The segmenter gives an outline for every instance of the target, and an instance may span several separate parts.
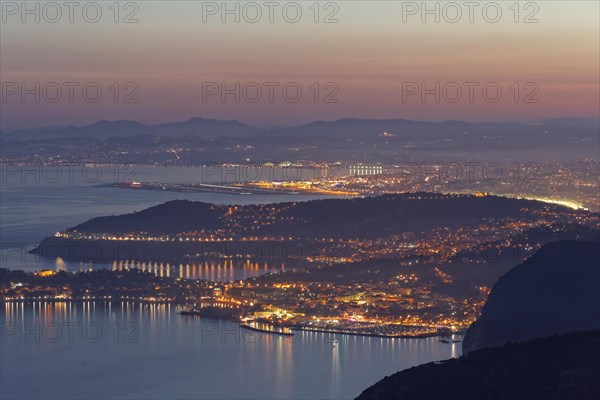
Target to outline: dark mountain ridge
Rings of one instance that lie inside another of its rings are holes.
[[[356,400],[489,400],[493,399],[528,400],[588,400],[597,399],[600,395],[600,329],[535,339],[527,342],[490,349],[478,350],[456,359],[422,365],[398,372],[383,379],[361,393]]]
[[[511,269],[495,283],[478,320],[470,326],[463,341],[463,356],[445,361],[426,364],[398,372],[383,379],[360,394],[358,400],[443,400],[507,399],[516,400],[572,400],[597,399],[600,395],[600,298],[600,242],[566,240],[546,244],[523,263]]]
[[[547,244],[526,261],[510,270],[495,283],[479,318],[469,327],[463,342],[463,352],[468,353],[479,348],[498,346],[511,342],[519,342],[538,337],[578,330],[600,329],[600,241],[560,241]]]

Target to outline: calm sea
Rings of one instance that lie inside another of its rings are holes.
[[[122,166],[68,166],[56,167],[34,166],[4,166],[0,168],[0,232],[1,240],[0,265],[6,268],[32,271],[46,268],[51,269],[82,270],[92,268],[115,268],[112,264],[96,264],[44,259],[29,253],[44,237],[97,216],[112,215],[135,212],[173,199],[185,199],[220,204],[255,204],[288,201],[304,201],[326,197],[311,195],[233,195],[214,193],[195,193],[131,190],[98,186],[103,184],[128,181],[136,181],[179,183],[221,183],[242,182],[251,179],[260,179],[269,181],[287,179],[308,179],[318,176],[334,176],[343,172],[310,169],[242,167],[238,166],[220,167],[210,166],[182,167]],[[265,264],[260,265],[240,263],[233,266],[229,264],[200,265],[189,265],[187,277],[224,280],[241,279],[265,272]],[[168,267],[176,275],[179,270],[179,264],[169,266],[165,263],[156,267],[166,273]],[[266,265],[268,271],[279,269],[282,265]]]
[[[0,344],[0,398],[95,399],[99,398],[240,399],[350,399],[386,375],[423,363],[459,356],[461,345],[440,343],[436,338],[420,339],[390,339],[302,332],[290,338],[242,330],[237,324],[177,315],[175,306],[161,305],[90,303],[38,303],[29,304],[9,303],[0,304],[1,339]],[[242,180],[256,172],[230,169],[227,177],[211,168],[175,168],[153,167],[129,169],[122,167],[81,167],[54,169],[43,167],[2,167],[0,199],[1,267],[34,271],[45,268],[73,270],[121,267],[113,265],[93,265],[57,260],[45,260],[26,253],[44,237],[97,216],[128,213],[170,200],[182,198],[221,204],[240,204],[308,200],[322,196],[240,196],[219,194],[136,191],[96,186],[100,184],[132,180],[160,182],[228,182]],[[282,267],[265,264],[235,265],[224,263],[183,266],[156,263],[144,266],[157,274],[173,274],[217,280],[232,280],[260,274]],[[268,170],[262,178],[273,179]],[[314,171],[299,173],[312,176]]]
[[[460,344],[443,344],[437,338],[417,339],[394,339],[302,332],[290,337],[278,336],[244,330],[234,323],[177,315],[175,306],[163,305],[92,303],[51,303],[40,302],[32,304],[8,303],[0,305],[0,320],[2,324],[0,392],[2,398],[95,399],[103,398],[160,399],[350,399],[386,375],[418,364],[459,356]]]

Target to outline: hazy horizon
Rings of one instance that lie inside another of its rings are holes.
[[[101,101],[92,103],[82,100],[78,87],[74,101],[35,101],[33,96],[8,95],[0,112],[3,130],[60,125],[85,125],[100,120],[134,120],[149,124],[186,120],[190,116],[201,115],[223,120],[236,119],[257,127],[297,125],[316,120],[334,120],[347,117],[382,119],[500,121],[542,120],[565,115],[576,117],[597,116],[600,103],[597,95],[600,85],[598,3],[589,1],[536,3],[537,11],[521,1],[518,16],[507,2],[500,2],[502,17],[495,23],[477,9],[470,23],[464,9],[460,22],[448,22],[454,11],[448,9],[438,23],[434,18],[406,12],[403,5],[412,2],[358,1],[330,2],[335,8],[321,7],[316,24],[310,2],[300,2],[303,17],[296,23],[289,23],[276,11],[273,24],[266,20],[265,9],[259,22],[249,22],[250,10],[236,23],[233,16],[223,16],[228,22],[223,24],[219,14],[206,13],[201,2],[171,1],[136,2],[137,9],[120,9],[119,22],[131,14],[136,23],[115,23],[107,3],[103,3],[103,17],[98,23],[86,23],[77,12],[73,24],[62,20],[56,23],[21,21],[18,13],[3,16],[0,65],[3,82],[24,83],[29,90],[35,84],[78,82],[81,87],[92,81],[104,89]],[[263,97],[257,102],[203,95],[206,83],[226,84],[229,88],[237,82],[241,84],[275,82],[279,85],[273,102]],[[438,84],[477,82],[474,100],[468,102],[465,91],[458,102],[413,95],[403,98],[406,84],[424,84],[424,91]],[[304,92],[299,102],[285,102],[278,90],[289,82],[298,85]],[[498,103],[484,100],[479,89],[491,82],[504,92]],[[119,84],[121,98],[115,103],[111,87],[115,82]],[[130,93],[138,102],[126,104],[121,100]],[[313,99],[313,84],[318,83],[318,102]],[[513,100],[515,82],[518,87],[518,101]],[[334,23],[323,23],[329,15]],[[135,90],[124,86],[134,82]],[[527,95],[536,101],[526,103]]]
[[[487,123],[491,124],[500,123],[521,123],[525,124],[556,120],[578,120],[582,121],[587,120],[600,121],[600,117],[596,116],[585,116],[579,117],[563,116],[541,119],[533,119],[490,121],[486,120],[482,121],[474,120],[452,120],[448,119],[438,120],[418,120],[401,117],[379,118],[371,118],[367,117],[363,118],[345,117],[328,120],[308,120],[299,124],[281,125],[270,125],[262,126],[254,125],[242,120],[236,119],[222,119],[200,116],[192,116],[187,118],[173,121],[169,120],[160,121],[155,123],[148,123],[139,120],[125,119],[101,119],[76,125],[67,123],[68,122],[53,125],[24,127],[9,129],[1,129],[2,132],[32,131],[65,127],[84,127],[93,125],[100,122],[107,122],[111,123],[122,122],[136,122],[144,125],[151,126],[173,123],[181,123],[196,119],[213,120],[224,122],[239,122],[252,128],[263,129],[291,128],[309,124],[321,122],[330,123],[345,120],[375,120],[404,120],[414,122],[422,122],[439,123],[452,122],[475,123]]]

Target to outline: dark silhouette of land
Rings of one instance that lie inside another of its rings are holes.
[[[437,363],[429,363],[402,371],[385,378],[361,393],[357,400],[482,400],[499,399],[522,400],[590,400],[600,398],[600,330],[593,330],[535,339],[523,343],[506,345],[502,347],[473,351],[466,356]]]
[[[463,341],[464,354],[461,358],[417,366],[385,378],[363,392],[358,400],[452,399],[571,400],[596,399],[600,394],[600,311],[600,241],[560,241],[547,244],[523,263],[511,269],[495,284],[479,319],[470,326]]]
[[[463,352],[465,353],[482,348],[524,341],[537,337],[563,333],[571,331],[600,328],[600,242],[560,241],[545,245],[526,261],[510,270],[495,283],[479,318],[469,327],[463,342]]]
[[[450,195],[431,193],[409,193],[350,199],[331,199],[267,205],[252,205],[240,206],[236,212],[237,219],[242,227],[254,226],[257,234],[319,237],[319,235],[343,238],[369,238],[382,237],[396,233],[430,229],[437,226],[466,226],[493,218],[511,217],[528,219],[536,211],[559,211],[567,208],[531,200],[516,199],[496,196]],[[169,234],[206,229],[226,229],[228,225],[225,217],[231,207],[184,200],[173,200],[136,213],[94,218],[68,230],[92,233],[113,233],[144,232],[162,234]],[[269,214],[274,217],[265,224],[255,224],[258,218],[269,218]]]
[[[252,242],[291,242],[308,252],[310,244],[318,238],[329,240],[371,240],[407,234],[418,240],[423,233],[433,229],[464,229],[471,227],[485,226],[487,230],[516,221],[532,224],[550,214],[569,216],[579,212],[560,206],[535,201],[494,196],[448,195],[422,192],[349,199],[332,199],[262,205],[229,206],[179,200],[170,201],[135,213],[94,218],[65,231],[66,236],[45,238],[33,252],[47,257],[98,261],[111,261],[115,259],[182,261],[190,260],[185,254],[223,253],[220,248],[227,242],[232,246]],[[556,229],[556,235],[562,232],[569,238],[595,233],[566,227]],[[135,234],[139,239],[125,240],[107,240],[106,235]],[[198,241],[174,240],[176,236],[184,233],[206,238]],[[213,235],[224,239],[220,242],[212,242],[209,237]],[[166,238],[162,240],[143,240],[148,236]],[[549,241],[552,235],[545,233],[543,243]],[[518,241],[524,245],[529,240],[522,236]],[[260,254],[271,254],[265,247]],[[479,234],[475,229],[471,236]]]

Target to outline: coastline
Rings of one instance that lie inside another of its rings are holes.
[[[292,327],[289,329],[300,331],[311,332],[324,333],[346,335],[357,336],[370,337],[390,339],[423,339],[435,337],[445,337],[449,334],[461,335],[464,334],[464,331],[458,331],[450,333],[445,334],[440,332],[423,334],[413,335],[391,335],[363,333],[361,332],[350,332],[340,329],[324,330],[326,329],[316,329],[300,327]]]
[[[253,326],[248,323],[239,323],[240,328],[262,333],[266,333],[276,335],[289,336],[293,336],[295,335],[290,328],[283,327],[279,327],[271,325],[269,328],[262,328]],[[285,331],[279,331],[275,329],[288,329],[289,332]]]
[[[282,325],[279,327],[288,329],[291,331],[297,331],[321,333],[345,335],[380,338],[385,339],[423,339],[435,337],[445,337],[449,334],[465,334],[461,331],[444,333],[440,332],[411,335],[402,334],[396,335],[389,335],[373,333],[359,332],[353,332],[342,329],[334,329],[310,328],[294,324],[289,325]],[[5,303],[36,303],[40,302],[51,303],[89,303],[93,302],[100,303],[111,303],[115,304],[124,303],[138,303],[146,305],[154,304],[161,305],[171,304],[176,306],[186,304],[180,302],[161,300],[113,299],[97,299],[12,299],[8,300],[4,299],[0,299],[0,304]],[[229,316],[221,316],[211,315],[203,316],[195,314],[182,314],[179,310],[175,313],[180,316],[196,316],[207,319],[214,320],[221,320],[235,322],[242,328],[270,334],[290,336],[294,335],[294,333],[289,334],[252,327]]]

